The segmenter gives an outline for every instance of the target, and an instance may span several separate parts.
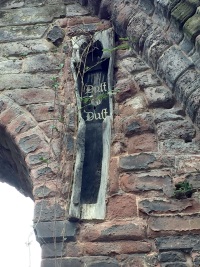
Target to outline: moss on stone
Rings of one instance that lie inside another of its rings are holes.
[[[196,7],[187,2],[182,2],[178,4],[173,8],[171,15],[172,13],[172,15],[175,19],[176,20],[182,25],[195,13],[196,9]]]
[[[200,33],[200,7],[198,7],[197,10],[196,14],[192,16],[192,17],[188,19],[184,25],[183,29],[186,34],[187,34],[190,39],[194,40],[196,36]]]

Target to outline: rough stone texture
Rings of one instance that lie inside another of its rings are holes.
[[[184,72],[190,67],[192,66],[192,62],[188,59],[180,49],[178,46],[172,46],[164,52],[160,58],[159,58],[157,66],[157,72],[160,77],[164,80],[171,89],[173,89],[175,83],[179,76]]]
[[[77,226],[76,223],[74,223],[67,221],[53,221],[51,222],[40,222],[36,223],[35,228],[34,228],[36,232],[37,238],[38,239],[40,243],[46,244],[47,243],[51,243],[55,241],[56,239],[56,242],[61,242],[64,240],[68,242],[70,241],[74,241],[75,239]]]
[[[199,132],[190,119],[200,128],[199,88],[199,1],[195,0],[180,1],[162,0],[158,1],[144,0],[137,1],[109,0],[96,1],[90,0],[53,0],[2,0],[0,11],[0,40],[1,44],[0,59],[0,181],[8,181],[35,200],[35,221],[38,238],[43,248],[43,267],[52,267],[56,264],[60,266],[88,267],[122,267],[185,266],[190,265],[199,266],[199,235],[199,212],[200,199],[199,192]],[[106,19],[111,19],[116,35],[116,44],[112,52],[117,52],[114,64],[116,70],[111,87],[113,91],[113,121],[108,193],[103,199],[107,202],[105,220],[79,221],[79,223],[66,221],[72,181],[77,137],[76,133],[77,117],[75,87],[71,71],[71,36],[86,34],[88,41],[95,30],[100,31],[112,25]],[[188,181],[195,191],[190,199],[176,200],[174,196],[174,186],[181,181]],[[128,49],[122,50],[117,47],[123,42],[135,50]],[[89,11],[106,20],[99,20],[97,16],[90,16]],[[155,246],[153,239],[158,236]],[[62,228],[66,230],[63,238]],[[158,258],[157,249],[161,252]]]
[[[185,120],[184,121],[180,120],[181,121],[176,121],[162,122],[157,125],[157,131],[159,140],[161,140],[177,138],[183,139],[187,141],[191,141],[195,136],[196,135],[196,131],[192,124]]]
[[[136,192],[151,191],[149,190],[163,191],[167,190],[167,188],[171,186],[171,177],[170,177],[168,172],[164,171],[155,171],[145,173],[137,174],[125,174],[121,175],[120,180],[120,185],[122,189],[126,192],[132,192],[130,191]]]
[[[86,224],[82,229],[80,233],[80,234],[82,241],[104,241],[127,240],[141,240],[145,238],[145,227],[142,221],[137,221],[136,223],[119,221],[115,223],[105,223],[99,224],[95,226],[94,224]]]
[[[181,262],[185,262],[186,260],[184,254],[184,253],[176,251],[170,251],[168,252],[163,252],[159,254],[159,260],[162,262],[174,262],[178,261]]]
[[[149,107],[160,107],[169,108],[173,107],[174,101],[171,91],[168,88],[161,86],[157,87],[152,87],[146,88],[144,91],[146,96],[147,102],[148,100]]]
[[[171,167],[174,165],[174,161],[173,157],[162,156],[158,154],[153,153],[151,154],[146,153],[142,153],[138,155],[132,155],[128,156],[120,157],[119,166],[122,170],[126,171],[135,170],[147,170],[160,167],[160,168],[165,167]]]

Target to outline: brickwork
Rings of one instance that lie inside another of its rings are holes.
[[[199,1],[151,1],[146,0],[134,1],[110,0],[94,1],[66,1],[58,0],[52,1],[4,0],[0,8],[0,165],[5,166],[0,173],[2,180],[13,185],[24,194],[33,198],[35,202],[34,222],[36,235],[42,247],[42,267],[60,266],[81,267],[165,267],[170,266],[185,267],[200,266],[200,249],[199,245],[200,223],[199,211],[200,207],[199,183],[200,155],[200,126],[199,23]],[[87,35],[112,27],[116,33],[115,61],[113,87],[117,90],[113,97],[114,101],[109,176],[106,200],[106,216],[104,220],[78,221],[68,221],[68,212],[73,179],[73,173],[76,154],[77,126],[77,107],[75,91],[75,83],[71,68],[72,47],[71,38],[78,35]],[[193,186],[190,195],[175,196],[175,190],[178,183],[184,181]],[[123,37],[122,44],[128,38],[130,49],[121,50],[116,48],[120,43],[119,37]],[[10,171],[15,174],[12,181],[9,177]]]

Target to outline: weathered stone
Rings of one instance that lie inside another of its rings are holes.
[[[128,25],[127,30],[127,34],[129,37],[131,45],[138,51],[139,49],[139,42],[142,35],[145,31],[152,23],[152,22],[147,16],[144,12],[139,11],[132,15],[130,22]]]
[[[147,214],[152,213],[158,213],[175,212],[179,212],[183,211],[189,207],[193,206],[192,205],[192,201],[186,200],[180,200],[182,201],[175,200],[177,201],[173,200],[156,199],[146,199],[139,201],[138,206],[141,211]]]
[[[55,243],[45,243],[41,246],[42,250],[42,256],[43,260],[45,258],[52,258],[63,257],[64,255],[64,246],[63,242],[59,243],[57,241],[55,245]]]
[[[120,106],[120,113],[122,117],[125,117],[130,116],[134,114],[138,114],[147,111],[147,104],[145,99],[144,96],[140,95],[138,95],[134,97],[129,99],[124,103],[121,105]]]
[[[51,189],[50,189],[46,186],[41,186],[35,189],[34,190],[33,195],[34,193],[34,197],[41,198],[48,197],[52,196],[52,192]],[[55,196],[55,191],[54,194]]]
[[[61,257],[63,258],[49,259],[43,259],[41,263],[41,267],[55,267],[55,261],[57,265],[61,267],[84,267],[84,264],[80,258],[65,258]]]
[[[117,260],[110,258],[112,257],[107,257],[100,256],[96,257],[84,257],[84,262],[86,266],[91,267],[119,267],[119,265],[117,261]]]
[[[173,216],[161,216],[163,217],[157,216],[153,216],[153,215],[149,218],[148,223],[148,225],[151,230],[155,232],[168,231],[174,231],[179,232],[200,230],[200,218],[198,215],[190,216],[184,215],[186,216],[177,216],[179,215]]]
[[[128,142],[127,146],[128,154],[138,153],[143,152],[150,152],[157,151],[157,140],[155,135],[150,133],[146,133],[138,135],[128,138]]]
[[[150,107],[156,108],[155,107],[169,108],[173,107],[174,101],[173,95],[172,95],[171,91],[167,88],[163,86],[158,86],[160,87],[149,87],[144,89],[145,94],[148,102]]]
[[[169,172],[163,171],[156,171],[152,172],[148,172],[144,174],[122,174],[120,177],[120,188],[126,192],[141,192],[153,190],[156,191],[162,191],[164,192],[172,188],[172,183],[171,178],[169,174]]]
[[[151,114],[146,112],[146,113],[131,116],[124,120],[123,124],[123,128],[126,136],[129,137],[134,135],[139,134],[146,132],[150,132],[150,133],[154,132],[153,118],[152,118]]]
[[[47,40],[51,42],[56,46],[59,46],[62,42],[64,38],[65,35],[63,30],[58,26],[54,26],[48,33],[47,36]]]
[[[23,133],[37,126],[37,122],[35,121],[33,117],[26,113],[25,113],[21,115],[16,117],[16,118],[7,125],[7,129],[9,133],[15,136],[17,135],[15,134]]]
[[[6,43],[7,44],[2,43],[1,45],[0,56],[10,57],[11,56],[19,56],[23,57],[28,55],[29,54],[42,53],[47,52],[52,50],[54,46],[52,45],[47,41],[42,39],[43,40],[31,40],[18,42]]]
[[[22,69],[22,61],[20,60],[7,60],[5,61],[1,61],[0,64],[0,72],[1,74],[16,73],[20,73]]]
[[[98,242],[100,243],[94,242],[85,242],[84,245],[84,249],[85,253],[90,255],[93,256],[106,255],[110,256],[114,253],[115,255],[128,254],[143,253],[152,251],[151,250],[151,243],[150,243],[143,241],[118,241],[116,242]]]
[[[192,174],[193,173],[189,174],[186,176],[186,181],[190,182],[188,183],[191,184],[194,189],[199,189],[200,187],[200,173]]]
[[[147,37],[144,44],[143,56],[149,64],[155,68],[157,64],[157,61],[164,51],[172,45],[172,41],[168,40],[166,36],[164,36],[163,31],[161,27],[156,27],[154,28],[153,28]]]
[[[160,155],[155,153],[141,153],[137,155],[132,155],[120,157],[119,163],[119,167],[124,171],[137,170],[146,170],[155,168],[172,167],[173,167],[174,163],[174,161],[173,157]]]
[[[31,88],[45,87],[49,86],[52,82],[51,79],[52,75],[50,74],[45,74],[41,75],[41,74],[36,75],[26,74],[6,74],[4,75],[0,75],[0,90],[16,89],[23,88]]]
[[[75,4],[70,4],[66,6],[66,17],[81,16],[88,15],[89,11],[88,13],[88,10],[87,10],[78,4],[77,3]]]
[[[184,262],[186,261],[184,253],[176,251],[171,251],[167,252],[163,252],[159,254],[159,261],[162,262],[174,262],[178,261],[180,262]]]
[[[189,55],[191,53],[193,53],[194,45],[192,41],[190,40],[189,39],[187,36],[184,36],[183,40],[180,42],[180,47],[182,51]],[[193,62],[197,60],[193,60],[192,56],[191,58],[193,61]]]
[[[50,221],[58,219],[63,219],[65,216],[65,210],[57,203],[52,205],[46,200],[41,200],[41,201],[36,203],[34,211],[34,220],[35,222],[42,221]],[[51,224],[53,228],[53,221]],[[63,225],[63,222],[60,224]],[[60,227],[59,229],[61,230]],[[48,229],[47,230],[48,232]]]
[[[190,141],[189,142],[194,138],[196,134],[196,130],[195,129],[191,123],[185,120],[180,120],[178,121],[168,121],[157,124],[157,132],[159,140],[172,139],[174,138],[177,139],[179,138],[185,140],[186,142]]]
[[[186,110],[191,119],[194,121],[196,116],[197,110],[199,109],[200,103],[200,88],[199,88],[191,94],[187,100],[186,105]]]
[[[170,24],[168,30],[168,34],[170,39],[177,44],[179,44],[182,39],[184,38],[184,34],[182,30],[179,29],[179,25],[177,21],[173,18],[170,19]]]
[[[186,2],[181,2],[179,3],[172,9],[171,14],[174,19],[182,26],[194,13],[196,9],[196,6],[193,4],[192,6],[189,2],[190,1],[184,1]],[[192,2],[194,3],[194,1]]]
[[[196,114],[195,121],[196,124],[199,129],[200,129],[200,108],[199,108]]]
[[[44,34],[47,28],[47,25],[45,25],[39,24],[41,25],[22,26],[21,27],[17,26],[11,26],[0,28],[0,43],[5,42],[18,41],[23,40],[33,39],[37,39],[41,38]]]
[[[22,138],[19,140],[19,144],[21,149],[24,153],[34,152],[37,148],[39,148],[41,141],[40,137],[36,134],[31,134],[33,135],[26,136]]]
[[[41,7],[36,7],[16,9],[9,11],[0,11],[0,25],[1,27],[13,25],[23,25],[41,23],[51,22],[54,18],[58,17],[65,16],[65,7],[61,5],[57,5],[53,6],[54,5]]]
[[[137,89],[136,86],[132,80],[127,78],[123,80],[119,80],[115,86],[116,95],[115,96],[115,100],[120,103],[124,101],[132,96],[137,93]]]
[[[186,33],[190,39],[194,40],[195,37],[199,34],[200,26],[199,27],[200,23],[200,18],[199,14],[200,10],[199,6],[196,10],[196,13],[191,17],[187,20],[183,27],[183,29]]]
[[[49,120],[55,120],[55,118],[59,118],[58,107],[54,107],[54,103],[52,102],[49,103],[37,104],[28,105],[27,108],[27,109],[33,116],[38,122]]]
[[[134,75],[134,78],[138,85],[140,89],[143,89],[149,87],[161,85],[161,81],[160,80],[156,75],[149,72],[144,72]]]
[[[164,80],[172,90],[174,86],[176,81],[180,75],[190,67],[194,64],[185,56],[185,55],[180,49],[178,46],[174,45],[165,51],[159,59],[157,65],[157,72],[160,77]]]
[[[199,72],[193,69],[190,69],[183,73],[178,79],[175,86],[175,94],[178,100],[182,102],[184,105],[185,106],[190,95],[194,92],[199,88],[200,81],[200,77]]]
[[[200,248],[200,236],[198,235],[194,235],[190,234],[192,235],[182,235],[184,236],[176,235],[156,238],[156,242],[157,248],[161,251],[171,251],[178,250],[185,251],[189,251],[193,250],[194,251],[198,251]]]
[[[19,8],[24,6],[24,0],[12,0],[8,1],[6,0],[2,0],[1,4],[1,8],[4,9],[10,9]]]
[[[139,0],[139,3],[138,3],[141,10],[143,10],[146,14],[151,15],[153,14],[155,7],[154,8],[154,4],[151,0],[145,1],[147,0]]]
[[[35,73],[36,72],[46,72],[51,71],[60,70],[61,60],[61,59],[60,55],[53,53],[55,54],[42,54],[34,56],[28,57],[23,61],[23,72]]]
[[[180,108],[174,108],[167,110],[165,109],[161,110],[155,109],[154,112],[154,121],[156,124],[161,122],[170,121],[184,120],[185,112]]]
[[[115,195],[109,198],[108,202],[107,211],[107,217],[108,219],[112,219],[129,218],[137,215],[136,197],[133,195],[126,194],[122,195]]]
[[[37,239],[40,243],[41,244],[50,243],[54,242],[55,239],[56,241],[57,242],[61,242],[65,240],[65,242],[74,241],[75,239],[76,232],[77,228],[77,224],[72,222],[66,221],[52,221],[50,222],[37,222],[34,228],[35,230],[36,235]]]
[[[195,154],[199,152],[200,148],[200,141],[190,140],[188,140],[188,142],[183,141],[185,140],[177,139],[167,139],[169,140],[164,140],[164,141],[160,143],[160,149],[165,153],[188,153]]]
[[[182,173],[186,173],[195,172],[200,169],[199,167],[199,163],[200,157],[199,155],[187,155],[183,156],[177,156],[176,161],[176,165],[177,171],[179,174]]]
[[[145,227],[144,222],[139,220],[134,223],[130,222],[131,221],[121,222],[119,221],[115,223],[109,223],[111,222],[99,224],[95,226],[94,224],[86,224],[82,229],[80,233],[81,239],[81,240],[86,241],[106,241],[127,240],[140,240],[145,238],[145,232],[146,228]]]
[[[149,67],[144,61],[142,61],[138,56],[137,58],[133,57],[128,57],[130,58],[126,58],[119,63],[122,67],[123,67],[129,72],[132,74],[136,73],[134,72],[144,71],[150,68]]]
[[[36,104],[40,103],[44,103],[49,102],[53,100],[55,96],[55,91],[52,89],[42,89],[32,88],[30,89],[14,89],[11,91],[9,90],[4,93],[7,96],[12,99],[20,105]]]
[[[174,267],[174,264],[176,264],[176,267],[187,267],[189,266],[185,263],[179,262],[175,262],[177,263],[171,262],[172,263],[168,262],[170,263],[161,264],[161,267]]]

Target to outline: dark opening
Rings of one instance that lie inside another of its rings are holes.
[[[102,45],[100,41],[96,41],[88,50],[86,43],[82,47],[82,57],[83,61],[80,67],[79,82],[79,92],[81,100],[81,111],[82,117],[85,121],[86,125],[85,142],[85,154],[82,175],[81,198],[81,204],[89,204],[96,203],[98,196],[101,180],[101,174],[103,151],[103,139],[102,122],[110,114],[109,105],[109,96],[107,80],[109,61],[109,59],[101,59],[103,53],[102,49]],[[87,54],[83,55],[87,50]]]

